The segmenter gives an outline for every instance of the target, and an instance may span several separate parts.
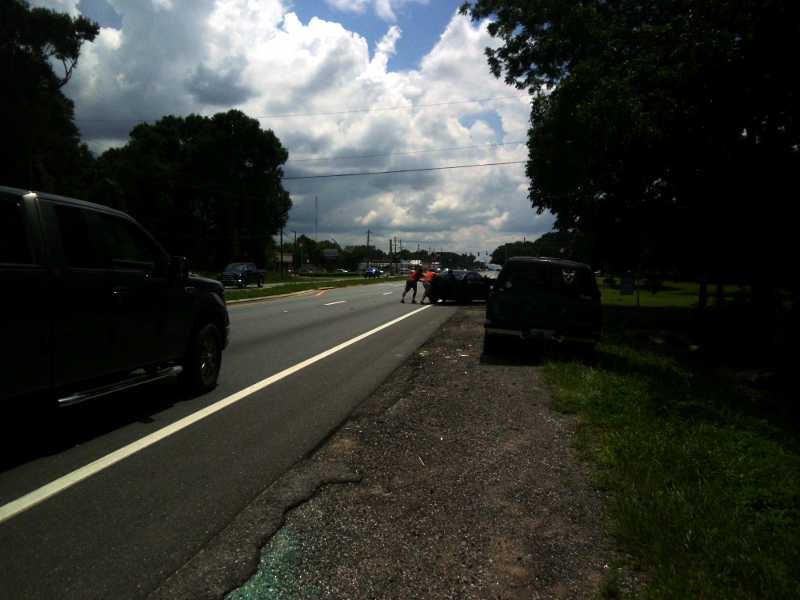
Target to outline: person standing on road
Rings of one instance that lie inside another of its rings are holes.
[[[430,303],[428,304],[432,303],[433,294],[431,294],[431,290],[433,279],[438,275],[436,271],[431,268],[424,275],[422,279],[423,287],[424,288],[423,295],[421,299],[420,304],[424,304],[426,297]]]
[[[413,291],[411,303],[416,303],[416,297],[418,282],[422,275],[422,269],[420,265],[416,265],[414,269],[409,274],[404,291],[401,298],[401,303],[405,303],[405,296],[410,290]]]

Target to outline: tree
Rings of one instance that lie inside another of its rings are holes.
[[[24,0],[4,0],[0,6],[0,79],[3,83],[3,92],[0,98],[0,125],[4,134],[2,158],[0,162],[0,180],[6,185],[78,195],[84,190],[92,157],[86,146],[80,143],[79,133],[73,122],[74,104],[61,92],[77,65],[82,44],[95,38],[99,31],[97,24],[83,17],[73,18],[66,14],[42,8],[31,9]]]
[[[184,118],[167,116],[152,124],[140,124],[132,130],[129,141],[124,147],[109,150],[98,159],[91,199],[128,211],[145,225],[175,253],[187,254],[200,267],[215,268],[233,260],[252,260],[264,266],[272,249],[272,237],[285,225],[291,201],[281,182],[283,166],[289,155],[272,131],[261,129],[258,121],[234,110],[208,117],[193,115]]]
[[[389,258],[383,250],[372,245],[370,245],[368,249],[366,245],[345,246],[342,257],[343,263],[348,270],[356,271],[362,263],[367,263],[367,256],[371,262],[388,262]]]
[[[575,235],[567,232],[547,232],[534,241],[519,241],[511,242],[501,245],[492,252],[491,259],[492,263],[501,265],[505,263],[506,259],[515,256],[533,256],[557,258],[565,258],[583,261],[590,261],[588,256],[579,245]]]
[[[474,0],[461,6],[474,19],[493,17],[488,29],[503,45],[486,51],[491,72],[532,95],[529,153],[530,200],[536,211],[553,211],[558,230],[580,232],[601,258],[622,265],[633,260],[644,266],[668,268],[677,265],[689,273],[712,272],[719,277],[786,278],[788,263],[780,257],[790,256],[788,206],[798,189],[795,174],[800,166],[799,81],[787,57],[795,56],[800,38],[800,5],[792,0],[673,0],[590,0],[578,3],[559,0]],[[756,237],[755,245],[741,242]]]
[[[476,259],[475,255],[468,253],[464,253],[460,254],[452,252],[441,251],[436,253],[435,256],[439,260],[441,268],[460,269],[468,269],[472,267]]]
[[[323,253],[324,250],[336,250],[341,252],[341,248],[335,241],[327,240],[316,241],[304,235],[300,235],[297,239],[296,260],[300,261],[301,265],[309,264],[318,267],[332,268],[342,260],[343,256],[339,257],[336,262],[332,264],[331,261],[326,260]]]

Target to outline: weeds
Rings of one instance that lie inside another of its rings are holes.
[[[621,335],[601,343],[591,364],[551,360],[544,369],[554,389],[558,409],[577,414],[581,424],[578,443],[583,454],[598,465],[598,484],[608,493],[610,525],[615,536],[648,574],[647,598],[800,598],[800,455],[792,432],[742,409],[748,403],[731,384],[702,369],[690,369],[682,356],[663,352]]]

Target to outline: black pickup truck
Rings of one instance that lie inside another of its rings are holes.
[[[229,320],[220,282],[189,275],[186,258],[170,256],[149,233],[127,214],[94,203],[0,186],[0,329],[3,333],[3,350],[0,362],[0,400],[33,397],[45,398],[63,406],[176,375],[194,392],[204,392],[215,386],[220,371],[222,351],[228,342]]]
[[[247,262],[238,262],[227,265],[222,272],[220,276],[220,280],[224,286],[236,286],[240,288],[244,288],[251,283],[255,283],[258,287],[262,287],[264,279],[262,272],[257,267],[255,263]]]

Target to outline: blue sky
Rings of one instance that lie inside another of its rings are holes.
[[[388,66],[392,70],[405,70],[417,68],[422,57],[430,51],[439,39],[443,31],[464,0],[430,0],[427,4],[409,3],[396,9],[397,21],[390,24],[376,15],[375,11],[368,8],[361,14],[332,9],[324,0],[296,0],[292,8],[304,23],[314,17],[339,22],[347,28],[365,37],[370,42],[370,47],[374,47],[386,33],[390,25],[395,23],[402,30],[403,36],[396,45],[397,54],[390,58]]]
[[[405,4],[395,9],[396,21],[388,22],[378,16],[374,10],[367,8],[362,13],[357,13],[334,9],[324,0],[297,0],[291,4],[291,10],[297,14],[304,24],[314,17],[325,20],[339,22],[347,29],[357,33],[366,38],[372,49],[382,39],[391,24],[397,25],[403,31],[403,36],[396,45],[396,54],[389,59],[388,66],[390,70],[406,70],[418,68],[419,62],[435,45],[447,25],[464,0],[431,0],[426,4],[414,3]],[[80,0],[78,6],[83,14],[95,20],[102,26],[120,27],[122,19],[107,0]]]

